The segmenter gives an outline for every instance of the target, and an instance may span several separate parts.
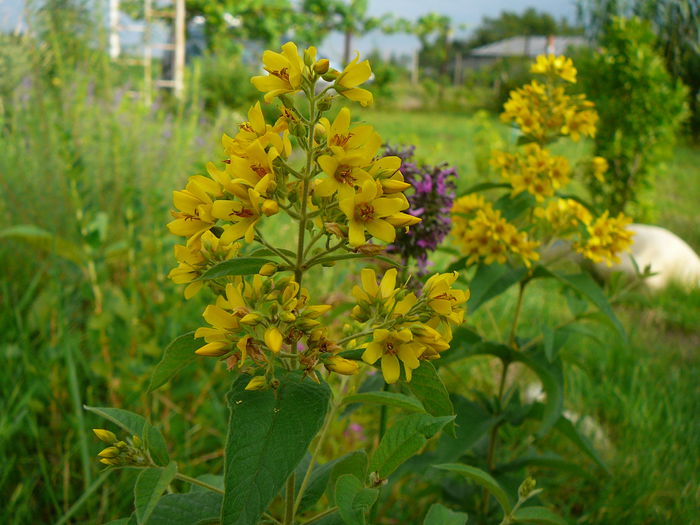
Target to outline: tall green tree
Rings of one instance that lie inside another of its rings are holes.
[[[690,128],[696,138],[700,136],[700,0],[577,0],[578,17],[585,27],[587,34],[593,38],[599,38],[615,16],[635,16],[650,22],[657,36],[656,47],[663,55],[666,65],[671,74],[681,78],[689,88],[688,103],[691,111]]]

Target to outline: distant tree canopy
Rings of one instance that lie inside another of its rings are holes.
[[[663,56],[667,68],[672,75],[680,77],[689,89],[688,101],[692,115],[690,121],[691,130],[696,137],[700,137],[700,0],[577,0],[578,17],[585,27],[587,34],[593,38],[599,38],[610,24],[615,16],[629,17],[635,16],[650,22],[657,38],[656,48]]]
[[[484,45],[515,36],[556,35],[562,36],[583,34],[583,28],[569,24],[565,17],[558,21],[548,13],[538,11],[534,8],[528,8],[521,14],[509,11],[504,11],[496,18],[484,17],[478,27],[476,27],[471,37],[464,41],[454,43],[459,48],[464,52]]]

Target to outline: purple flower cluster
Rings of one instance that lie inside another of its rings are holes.
[[[428,253],[436,250],[451,229],[450,211],[455,197],[457,173],[455,169],[444,163],[435,166],[419,165],[413,159],[416,146],[396,147],[386,145],[384,155],[401,157],[402,163],[401,171],[406,181],[413,186],[413,191],[407,195],[410,206],[407,212],[422,219],[420,223],[410,227],[408,232],[399,229],[395,242],[388,248],[387,252],[399,254],[406,265],[412,257],[416,261],[420,275],[426,273],[428,264]]]

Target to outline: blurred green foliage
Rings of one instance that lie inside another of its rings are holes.
[[[582,88],[593,102],[600,117],[600,123],[594,142],[594,154],[606,158],[611,165],[604,181],[600,181],[590,172],[586,181],[593,201],[602,209],[609,209],[612,215],[625,210],[639,220],[650,220],[653,208],[653,183],[662,168],[662,162],[670,157],[679,126],[687,115],[686,88],[668,73],[662,59],[655,50],[655,36],[649,23],[637,19],[616,18],[607,26],[601,40],[601,50],[581,57],[577,61]]]

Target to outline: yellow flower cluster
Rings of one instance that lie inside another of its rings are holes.
[[[570,182],[570,167],[567,159],[561,156],[552,155],[548,150],[535,143],[530,143],[516,153],[497,152],[493,154],[491,164],[496,168],[501,170],[501,174],[512,186],[512,197],[524,191],[534,196],[538,202],[542,202],[548,197],[552,197],[555,192]]]
[[[105,429],[92,429],[98,439],[110,445],[98,453],[99,461],[108,466],[146,466],[149,462],[143,441],[136,434],[125,441],[119,440],[113,432]]]
[[[497,263],[504,264],[510,257],[520,260],[528,267],[540,258],[537,250],[539,243],[529,239],[527,233],[519,230],[512,224],[501,216],[501,212],[497,210],[481,196],[476,194],[472,194],[457,199],[452,207],[453,219],[453,233],[464,254],[468,255],[467,264],[481,261],[487,264]]]
[[[203,314],[208,325],[198,329],[194,336],[205,339],[197,354],[226,360],[229,369],[246,367],[254,375],[247,388],[260,389],[274,384],[275,367],[302,368],[306,375],[317,381],[315,370],[320,363],[335,373],[350,374],[357,372],[358,364],[337,354],[344,349],[328,335],[329,330],[318,320],[331,305],[311,303],[307,289],[301,286],[305,271],[324,264],[324,260],[376,253],[384,248],[375,241],[394,242],[397,228],[407,228],[421,220],[404,212],[410,206],[404,192],[411,187],[402,177],[400,157],[377,157],[383,140],[370,125],[354,125],[349,109],[342,107],[332,121],[322,114],[331,108],[334,94],[366,105],[372,102],[372,94],[359,86],[371,76],[370,64],[357,57],[341,71],[331,70],[328,60],[318,58],[313,46],[300,53],[292,42],[283,45],[281,52],[266,51],[263,56],[265,74],[250,79],[267,103],[280,99],[279,116],[274,123],[266,121],[260,102],[252,106],[236,134],[221,137],[226,157],[221,164],[208,163],[207,174],[190,177],[185,188],[174,192],[173,220],[167,225],[172,233],[185,238],[187,242],[174,248],[179,265],[170,272],[171,280],[186,285],[185,298],[191,298],[206,284],[218,294],[215,304],[208,305]],[[439,316],[431,321],[426,318],[425,328],[401,327],[395,331],[415,346],[415,359],[434,357],[448,347]],[[286,222],[299,224],[295,251],[269,242],[265,237],[264,220],[275,215],[287,215]],[[233,268],[238,257],[257,256],[256,244],[265,249],[267,261],[253,277],[242,277],[237,271],[225,272],[213,281],[205,273],[217,265]],[[331,84],[319,91],[315,84],[322,78]],[[297,157],[306,157],[302,166],[292,166]],[[464,302],[465,297],[444,292]],[[293,95],[303,93],[302,103]],[[399,325],[393,313],[392,327]],[[413,297],[417,305],[426,303]],[[412,334],[408,340],[404,328]]]
[[[587,238],[574,243],[574,249],[593,262],[604,262],[609,266],[620,261],[618,254],[627,251],[632,243],[633,232],[626,228],[633,220],[621,213],[616,217],[610,217],[607,211],[594,221],[586,224]]]
[[[546,142],[561,135],[570,136],[575,142],[583,136],[594,137],[598,118],[597,113],[592,109],[593,104],[582,95],[571,95],[566,92],[566,86],[555,83],[559,79],[572,84],[576,82],[576,71],[570,59],[551,55],[547,56],[538,56],[531,69],[533,73],[545,75],[547,79],[544,84],[534,80],[530,83],[511,92],[509,100],[505,104],[501,118],[504,122],[516,124],[523,134],[531,136],[539,142]]]
[[[380,360],[383,375],[386,383],[395,383],[401,376],[402,368],[406,380],[410,382],[413,370],[419,367],[421,359],[438,359],[441,352],[448,349],[452,334],[451,326],[461,324],[464,319],[464,305],[469,297],[469,293],[452,287],[458,277],[457,272],[449,274],[436,274],[430,277],[423,286],[420,296],[396,286],[397,269],[389,269],[379,282],[373,269],[363,269],[361,273],[362,286],[354,286],[352,293],[358,304],[352,309],[352,316],[359,321],[366,322],[375,327],[372,333],[372,341],[363,345],[365,349],[361,357],[366,363],[373,364]]]
[[[508,222],[492,204],[480,196],[473,194],[458,199],[453,206],[454,236],[468,257],[467,262],[503,263],[517,255],[528,268],[540,258],[538,250],[561,240],[567,240],[575,250],[594,262],[604,261],[609,264],[619,260],[616,254],[629,248],[632,234],[625,227],[632,221],[622,215],[612,218],[606,213],[596,218],[582,203],[570,198],[561,198],[558,193],[571,182],[571,167],[566,158],[552,154],[545,146],[565,134],[575,141],[582,136],[594,136],[597,115],[583,95],[568,95],[564,83],[576,83],[576,70],[569,58],[543,55],[532,65],[531,72],[545,76],[545,83],[534,82],[512,92],[502,115],[503,120],[516,123],[523,135],[519,141],[520,147],[513,153],[498,151],[493,153],[491,163],[501,174],[511,188],[510,199],[504,196],[499,203],[498,209],[511,210],[513,223]],[[601,180],[609,166],[603,157],[594,157],[588,168]],[[513,198],[523,193],[531,195],[534,199],[521,199],[514,210]]]

